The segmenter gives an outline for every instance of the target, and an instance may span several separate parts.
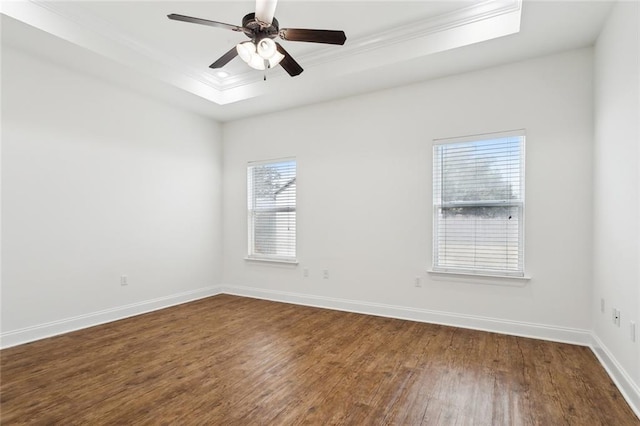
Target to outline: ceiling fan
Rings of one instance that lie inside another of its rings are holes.
[[[280,64],[290,76],[297,76],[304,70],[279,43],[273,40],[278,37],[284,40],[341,45],[345,44],[346,38],[344,31],[330,30],[279,28],[278,20],[274,16],[277,0],[256,0],[256,12],[245,15],[240,26],[177,14],[168,14],[169,19],[221,28],[243,33],[251,40],[238,44],[209,66],[214,69],[222,67],[238,56],[251,67],[258,70],[263,70],[274,67]]]

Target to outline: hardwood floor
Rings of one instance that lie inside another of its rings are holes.
[[[640,425],[638,421],[589,348],[435,325],[328,310],[222,295],[1,351],[1,424],[173,424],[248,425],[252,424],[453,425]]]

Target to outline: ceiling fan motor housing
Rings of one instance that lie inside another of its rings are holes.
[[[256,43],[265,38],[275,39],[279,33],[279,24],[276,18],[274,16],[272,23],[268,25],[255,19],[255,13],[249,13],[243,17],[242,23],[242,27],[248,30],[245,34],[255,43]]]

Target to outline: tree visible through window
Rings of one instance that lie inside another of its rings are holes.
[[[273,260],[294,261],[296,257],[296,161],[291,159],[270,162],[250,163],[248,167],[248,208],[249,240],[249,257],[258,259]]]
[[[434,141],[433,170],[434,237],[433,256],[433,271],[516,276],[524,276],[524,134],[519,132],[514,134],[503,134],[460,139]]]

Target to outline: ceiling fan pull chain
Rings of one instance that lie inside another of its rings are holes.
[[[270,65],[268,60],[266,59],[264,59],[265,71],[264,69],[263,81],[266,81],[266,76],[267,72],[266,70],[270,68]]]

